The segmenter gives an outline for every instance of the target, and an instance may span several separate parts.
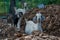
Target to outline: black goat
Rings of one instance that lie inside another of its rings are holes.
[[[16,16],[15,14],[13,18],[14,20],[14,26],[18,27],[17,26],[18,20],[22,17],[23,13],[21,12],[19,12]],[[19,17],[18,18],[18,16],[19,16]]]

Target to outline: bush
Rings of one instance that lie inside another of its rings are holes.
[[[35,7],[39,4],[44,3],[45,5],[54,4],[60,4],[60,0],[26,0],[26,2],[27,2],[29,7],[32,8],[30,7]],[[2,13],[7,12],[8,14],[9,8],[10,0],[3,0],[5,1],[1,0],[0,1],[0,13]],[[17,0],[16,1],[16,5],[19,9],[19,7],[22,8],[22,6],[21,1]],[[4,5],[4,1],[8,3],[5,3],[5,5]],[[4,8],[5,6],[5,10]]]

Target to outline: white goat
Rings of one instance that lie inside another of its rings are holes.
[[[26,22],[25,33],[30,34],[33,32],[31,31],[38,30],[38,26],[37,28],[38,24],[38,23],[35,24],[34,22],[30,20],[31,21],[27,21],[26,19]]]
[[[38,25],[38,27],[41,32],[43,32],[43,30],[41,26],[42,18],[42,14],[38,12],[36,15],[37,19],[38,22],[39,20]]]
[[[17,15],[18,19],[19,17],[17,24],[17,31],[20,31],[20,26],[22,15],[24,15],[26,10],[24,9],[22,9],[18,8],[20,9],[15,9],[15,13],[16,11],[15,15]]]
[[[41,30],[39,31],[43,32],[41,25],[41,13],[37,13],[36,15],[37,19],[35,20],[39,21],[40,18],[40,22],[34,23],[34,22],[30,20],[31,21],[27,21],[25,18],[26,24],[25,33],[30,34],[35,30]]]

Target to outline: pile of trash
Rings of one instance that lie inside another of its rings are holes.
[[[42,33],[39,31],[35,31],[30,35],[22,34],[24,35],[20,34],[16,35],[15,33],[15,37],[14,37],[10,38],[12,37],[3,39],[6,40],[60,40],[60,37],[53,36],[45,34],[46,33]],[[18,36],[19,35],[21,36]]]
[[[46,16],[45,22],[43,25],[44,26],[45,23],[45,26],[46,32],[47,32],[51,35],[58,36],[60,36],[60,17],[59,19],[60,15],[60,6],[58,5],[48,5],[45,10],[46,12],[45,16]]]
[[[1,38],[13,36],[16,31],[15,32],[16,28],[15,27],[5,22],[4,24],[3,19],[1,19],[0,22],[0,38],[3,37]]]
[[[42,25],[44,32],[48,33],[49,35],[60,36],[60,26],[59,28],[60,24],[60,17],[59,19],[60,15],[60,6],[58,5],[46,5],[44,9],[32,8],[34,9],[32,9],[23,16],[21,23],[21,29],[24,30],[26,29],[24,29],[25,27],[25,22],[24,18],[27,18],[28,20],[32,19],[35,15],[37,10],[41,10],[40,11],[45,17],[45,19],[42,23]]]
[[[48,35],[44,33],[42,33],[39,31],[34,31],[31,35],[23,36],[19,38],[15,39],[18,40],[16,39],[23,40],[60,40],[59,37]]]
[[[21,28],[19,33],[17,32],[15,27],[13,26],[8,25],[8,23],[6,23],[6,24],[2,22],[2,19],[0,19],[0,35],[2,36],[2,34],[4,38],[4,35],[6,37],[6,34],[8,38],[5,38],[4,39],[2,38],[2,40],[56,40],[60,40],[59,38],[60,36],[60,26],[59,28],[60,24],[60,17],[59,19],[60,15],[60,6],[58,5],[46,5],[44,9],[42,9],[34,8],[26,12],[23,16],[21,22]],[[42,13],[43,16],[44,14],[45,18],[45,19],[42,23],[42,27],[44,31],[42,34],[40,31],[33,31],[31,35],[24,34],[25,27],[26,25],[25,18],[27,18],[29,20],[33,18],[38,10]],[[45,33],[44,34],[44,32],[45,32]]]

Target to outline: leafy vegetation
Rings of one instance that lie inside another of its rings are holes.
[[[39,4],[44,3],[45,5],[54,4],[60,4],[60,0],[26,0],[26,2],[27,2],[29,7],[35,7]],[[0,0],[0,13],[8,13],[9,10],[10,0]],[[16,0],[16,4],[17,8],[21,7],[19,8],[23,7],[20,5],[22,5],[20,1],[18,0]]]

